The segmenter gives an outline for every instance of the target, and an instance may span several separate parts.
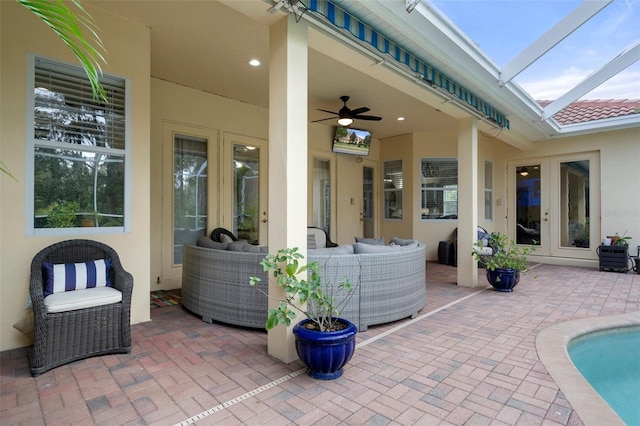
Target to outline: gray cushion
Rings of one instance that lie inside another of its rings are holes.
[[[196,245],[200,247],[210,248],[213,249],[226,250],[228,245],[227,243],[223,243],[214,241],[209,238],[210,237],[204,236],[200,236],[197,240]]]
[[[418,241],[415,241],[411,243],[406,245],[396,245],[396,247],[400,247],[401,250],[409,250],[414,249],[418,247],[419,243]]]
[[[393,245],[389,246],[376,244],[368,244],[360,242],[356,242],[354,245],[354,250],[355,254],[381,253],[387,253],[398,252],[402,251],[403,247],[398,245]]]
[[[234,242],[232,238],[229,236],[225,234],[220,234],[220,240],[224,243],[225,243],[229,244]]]
[[[405,246],[415,243],[416,241],[412,239],[404,239],[396,237],[393,237],[390,241],[390,245],[394,245]]]
[[[314,255],[335,255],[350,254],[354,254],[354,249],[353,245],[344,245],[336,247],[320,248],[308,250],[310,255],[316,254]]]
[[[372,245],[383,245],[385,244],[384,239],[384,237],[378,238],[367,238],[355,237],[356,244],[357,243],[362,243]]]
[[[240,240],[236,241],[233,241],[227,245],[227,250],[232,251],[246,251],[244,246],[249,245],[248,241],[246,240]]]
[[[243,246],[242,247],[242,251],[246,252],[257,253],[268,253],[268,246],[264,245],[255,245],[247,244]]]

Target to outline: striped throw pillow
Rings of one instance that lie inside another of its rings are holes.
[[[111,286],[109,275],[109,270],[111,266],[111,260],[107,259],[102,259],[81,263],[55,264],[44,262],[43,267],[44,289],[44,297],[56,293],[98,287]]]

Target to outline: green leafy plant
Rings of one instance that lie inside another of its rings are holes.
[[[0,160],[0,172],[4,173],[10,177],[17,182],[17,178],[12,174],[7,166]]]
[[[334,331],[340,329],[341,323],[338,318],[340,308],[346,304],[353,288],[351,282],[346,278],[341,282],[335,285],[327,284],[323,285],[317,262],[300,263],[304,257],[296,247],[277,250],[275,255],[267,254],[261,262],[265,272],[271,272],[276,279],[278,287],[283,292],[277,308],[269,309],[265,328],[269,330],[278,325],[290,326],[292,321],[296,316],[296,311],[305,315],[312,322],[314,329],[321,331]],[[347,296],[338,304],[333,296],[334,290],[341,290],[347,292]],[[250,277],[249,284],[254,286],[262,280],[257,277]],[[303,310],[298,306],[307,302],[307,310]],[[266,294],[262,289],[257,289]]]
[[[78,202],[71,202],[65,201],[56,203],[50,211],[47,217],[47,228],[68,228],[75,227],[76,218],[76,214],[78,210]]]
[[[619,236],[617,232],[615,235],[617,237],[614,245],[616,246],[620,246],[629,247],[629,241],[633,238],[631,237],[626,235],[626,230],[623,236]]]
[[[492,233],[489,237],[489,244],[493,249],[494,253],[490,255],[480,252],[484,246],[483,241],[478,241],[474,244],[475,248],[472,252],[473,257],[478,261],[486,265],[487,269],[494,271],[497,269],[512,269],[517,270],[523,273],[527,271],[528,267],[528,255],[532,253],[537,249],[534,246],[520,247],[512,240],[510,240],[506,234]]]

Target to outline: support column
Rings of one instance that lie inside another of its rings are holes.
[[[279,249],[289,247],[298,247],[302,253],[306,255],[307,195],[307,129],[308,91],[307,26],[302,22],[296,23],[293,15],[289,14],[286,18],[273,25],[270,29],[269,126],[269,192],[268,208],[269,212],[268,237],[269,252],[273,254]],[[287,364],[298,359],[291,327],[278,326],[268,332],[268,353]],[[282,295],[271,275],[269,279],[269,309],[275,307]],[[302,316],[298,312],[296,320],[301,320]]]
[[[458,220],[457,243],[457,285],[468,287],[478,287],[478,278],[477,263],[471,255],[473,245],[477,239],[478,209],[478,140],[477,118],[469,118],[459,121],[458,134]]]

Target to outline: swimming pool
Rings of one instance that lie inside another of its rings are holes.
[[[627,425],[640,425],[640,329],[633,327],[628,327],[603,331],[582,336],[572,341],[568,348],[569,356],[578,370]]]
[[[621,426],[634,424],[625,422],[611,407],[578,370],[569,356],[569,347],[580,342],[586,336],[592,337],[602,335],[618,334],[620,329],[640,331],[640,311],[625,314],[602,317],[583,318],[553,325],[541,331],[536,337],[535,344],[538,356],[543,365],[582,421],[586,425],[594,425]]]

